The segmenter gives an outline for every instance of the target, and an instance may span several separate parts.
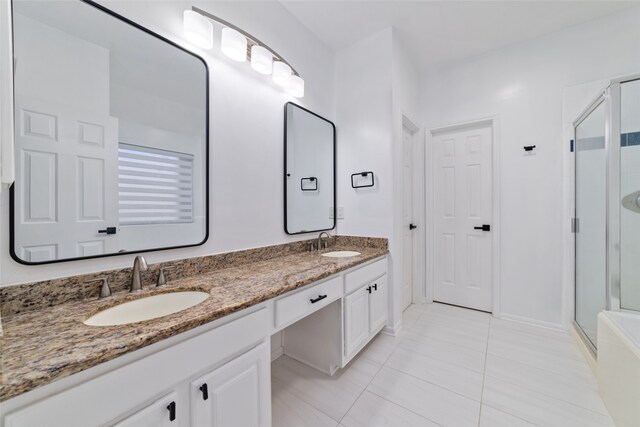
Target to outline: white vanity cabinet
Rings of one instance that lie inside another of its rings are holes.
[[[180,421],[177,416],[177,411],[179,404],[178,395],[176,392],[172,392],[139,411],[128,417],[115,425],[114,427],[176,427],[181,425]]]
[[[344,349],[342,363],[343,368],[386,324],[388,315],[388,294],[386,270],[386,258],[345,274],[344,320]]]
[[[387,276],[384,275],[372,281],[369,285],[371,288],[369,295],[369,335],[377,334],[387,323],[388,301]]]
[[[370,334],[369,307],[370,309],[369,295],[367,289],[363,287],[344,298],[344,352],[346,359],[350,360],[355,354],[366,342]]]
[[[4,427],[90,427],[94,426],[153,427],[266,426],[270,426],[270,360],[269,341],[271,310],[263,306],[248,313],[238,313],[223,323],[215,322],[167,339],[155,345],[165,345],[160,349],[144,348],[104,364],[118,363],[117,367],[105,371],[100,365],[76,375],[81,378],[70,385],[65,382],[70,377],[48,385],[47,391],[35,389],[31,396],[24,395],[2,403]],[[202,395],[194,392],[192,388],[204,381],[208,386],[209,398],[202,406]],[[229,420],[241,420],[240,425]]]
[[[218,368],[191,382],[190,393],[192,412],[192,425],[199,427],[226,427],[231,426],[254,427],[268,427],[270,423],[269,397],[270,393],[270,353],[268,344],[264,343]]]
[[[270,335],[282,331],[283,353],[329,375],[343,367],[386,325],[388,305],[387,260],[386,256],[323,279],[252,307],[163,340],[3,402],[0,411],[0,427],[235,427],[269,427],[271,423],[270,365],[271,361]]]

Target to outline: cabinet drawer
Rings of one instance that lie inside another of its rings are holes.
[[[312,313],[338,299],[342,296],[342,278],[338,276],[324,282],[309,287],[288,296],[286,296],[275,301],[275,328],[281,328]]]
[[[346,274],[345,277],[345,296],[351,293],[369,282],[378,278],[387,272],[387,259],[386,257],[382,259],[363,267]]]

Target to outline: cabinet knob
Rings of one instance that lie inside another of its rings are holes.
[[[370,286],[366,288],[366,289],[370,295],[372,292],[372,287]]]
[[[176,405],[175,401],[172,401],[167,407],[168,412],[169,410],[169,419],[172,423],[176,418]]]
[[[208,385],[205,383],[199,388],[202,393],[203,400],[208,400]]]

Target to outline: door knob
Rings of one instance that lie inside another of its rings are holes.
[[[109,235],[116,234],[117,230],[116,231],[116,227],[107,227],[107,228],[102,230],[98,230],[98,233],[101,233]]]
[[[481,225],[483,226],[478,227],[474,227],[475,230],[490,231],[491,229],[490,225],[486,224]]]
[[[412,230],[417,228],[417,225],[415,225],[411,223],[410,225],[409,223],[409,229]]]

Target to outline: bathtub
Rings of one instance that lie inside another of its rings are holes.
[[[640,426],[640,313],[636,314],[621,312],[603,311],[598,316],[598,343],[597,358],[599,391],[614,421],[618,427],[635,427]]]

